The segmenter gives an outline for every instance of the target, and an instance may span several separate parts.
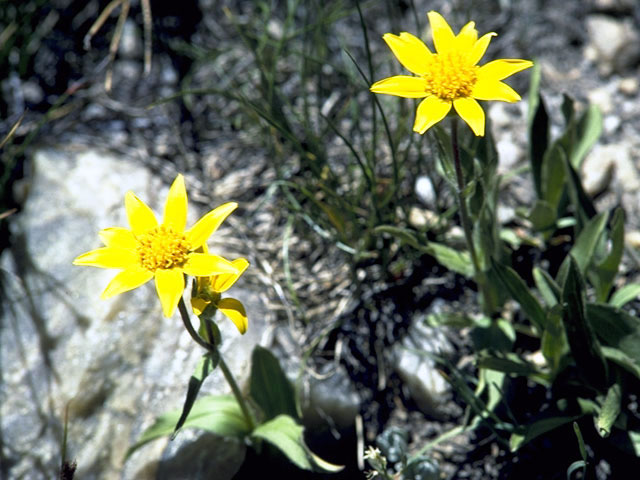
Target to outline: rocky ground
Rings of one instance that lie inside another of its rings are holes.
[[[345,253],[307,228],[291,223],[279,192],[273,188],[278,163],[238,104],[218,95],[194,96],[148,108],[151,103],[187,88],[232,89],[232,78],[255,75],[235,27],[223,11],[226,6],[244,26],[261,12],[251,2],[204,0],[152,4],[154,41],[151,74],[144,76],[141,5],[134,1],[113,66],[113,89],[105,93],[106,55],[115,17],[93,39],[89,51],[83,48],[84,36],[106,2],[61,0],[33,3],[31,38],[17,30],[15,47],[2,60],[0,138],[27,111],[14,139],[25,148],[3,164],[2,206],[19,210],[1,223],[3,312],[0,321],[0,478],[51,478],[59,462],[65,405],[69,402],[69,450],[78,461],[78,478],[203,478],[215,471],[217,478],[231,478],[246,453],[243,445],[185,431],[173,442],[157,441],[124,460],[125,451],[158,414],[181,405],[188,376],[199,355],[176,319],[163,319],[151,287],[103,303],[98,298],[111,273],[70,266],[74,256],[97,246],[97,229],[124,224],[122,198],[129,188],[160,210],[167,187],[179,171],[185,173],[194,217],[231,198],[242,205],[215,238],[215,246],[229,256],[247,256],[253,265],[234,292],[249,310],[250,332],[241,338],[229,323],[222,322],[226,352],[237,372],[245,369],[252,345],[262,344],[277,351],[294,379],[307,353],[315,352],[305,366],[302,384],[311,444],[326,458],[349,465],[340,478],[364,478],[358,466],[359,439],[370,445],[387,426],[399,426],[408,431],[412,451],[461,422],[463,407],[428,359],[416,351],[446,352],[463,365],[469,361],[468,341],[461,332],[424,326],[427,313],[472,308],[473,294],[465,283],[426,258],[396,284],[379,284],[372,269],[361,269],[362,289],[354,289]],[[400,3],[395,17],[384,2],[363,5],[374,59],[390,56],[380,37],[385,32],[416,31],[413,4],[422,30],[426,29],[426,11],[439,10],[457,29],[473,17],[480,31],[497,31],[490,53],[493,58],[532,58],[542,66],[544,96],[557,133],[562,123],[560,108],[563,93],[601,108],[604,134],[582,166],[585,187],[602,209],[619,204],[626,210],[628,256],[623,264],[629,280],[639,275],[633,249],[640,248],[639,192],[640,180],[640,8],[633,0],[492,2],[435,0]],[[513,456],[483,431],[441,444],[432,452],[446,478],[566,478],[566,464],[547,462],[555,470],[531,469],[537,459]],[[515,105],[495,103],[488,107],[504,173],[526,164],[526,100]],[[341,66],[345,47],[364,64],[363,38],[356,11],[337,19],[326,44]],[[501,222],[516,222],[515,207],[531,203],[530,181],[525,173],[505,183]],[[426,171],[416,174],[415,221],[437,208],[440,191]],[[615,478],[612,466],[601,460],[594,468],[599,479]],[[277,14],[267,20],[269,33],[276,39],[285,19]],[[224,390],[223,378],[214,376],[204,384],[207,392]],[[521,93],[527,92],[527,75],[518,75],[511,84]],[[295,92],[295,64],[282,66]],[[5,10],[0,27],[0,40],[13,20]],[[328,78],[339,99],[350,94]],[[391,62],[381,62],[380,77],[391,72]],[[65,95],[62,107],[47,116],[50,107]],[[246,466],[237,476],[247,479],[256,473]]]

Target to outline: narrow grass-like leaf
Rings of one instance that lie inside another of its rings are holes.
[[[583,415],[578,415],[574,416],[559,416],[542,419],[521,427],[511,435],[509,443],[511,451],[515,452],[532,440],[548,432],[580,418]]]
[[[586,463],[587,457],[588,459],[587,454],[585,446],[583,437],[579,426],[577,422],[573,421],[573,428],[577,438],[578,442],[579,450],[582,458]]]
[[[560,368],[562,358],[569,350],[562,320],[562,307],[558,303],[549,310],[547,315],[545,329],[542,335],[541,344],[541,350],[552,372],[552,377],[556,375]]]
[[[497,275],[502,285],[520,305],[524,313],[529,320],[540,332],[544,331],[546,320],[546,314],[540,302],[534,297],[529,288],[519,275],[511,268],[494,261],[492,263],[492,269]]]
[[[528,127],[529,125],[529,158],[534,184],[539,199],[542,198],[541,175],[543,159],[544,155],[549,143],[549,119],[544,102],[540,94],[541,71],[539,62],[535,62],[531,72],[531,78],[528,99],[529,97]]]
[[[640,296],[640,283],[632,283],[623,286],[619,290],[615,291],[609,300],[609,304],[614,307],[619,308]]]
[[[550,380],[548,375],[542,372],[534,365],[526,361],[518,355],[508,352],[501,357],[484,354],[480,355],[477,361],[478,368],[493,370],[505,373],[509,375],[524,376],[546,387],[550,386]]]
[[[575,169],[571,164],[568,158],[564,157],[564,163],[567,175],[569,196],[574,207],[577,224],[578,232],[580,232],[584,225],[597,214],[596,210],[590,198],[586,193],[582,185],[580,177]]]
[[[596,420],[596,427],[598,432],[601,437],[605,438],[609,436],[613,425],[621,411],[621,407],[622,393],[620,383],[615,383],[609,387],[609,388],[600,412]]]
[[[252,437],[261,439],[269,443],[277,448],[293,463],[298,467],[305,470],[312,470],[328,472],[328,473],[341,471],[344,467],[326,462],[310,452],[304,441],[303,434],[304,428],[297,423],[293,418],[287,415],[279,415],[274,418],[256,427],[252,433]]]
[[[199,392],[202,384],[205,379],[217,366],[219,359],[219,354],[217,350],[214,352],[209,352],[203,355],[198,363],[194,372],[189,381],[187,392],[181,415],[176,424],[172,437],[173,438],[184,424],[191,410]]]
[[[563,321],[568,342],[578,370],[585,381],[590,385],[601,390],[606,389],[608,373],[607,365],[600,349],[600,345],[587,320],[585,309],[585,285],[577,263],[571,255],[569,255],[569,264],[565,281],[562,288],[563,314]]]
[[[294,390],[275,356],[268,350],[258,345],[253,349],[250,383],[250,395],[262,410],[267,421],[272,419],[281,414],[289,415],[294,418],[299,418],[298,414]]]
[[[550,149],[547,150],[544,155],[541,175],[542,189],[542,197],[556,212],[565,189],[565,182],[566,174],[564,166],[565,153],[559,142],[554,142]]]
[[[569,253],[575,260],[581,274],[584,275],[588,266],[592,263],[597,246],[606,226],[608,216],[608,212],[603,212],[590,219],[577,238]]]
[[[533,270],[533,276],[536,286],[547,306],[552,307],[561,299],[561,292],[560,288],[550,275],[545,271],[536,266]]]
[[[571,156],[570,160],[573,167],[579,169],[583,160],[590,149],[598,139],[602,133],[603,124],[602,115],[599,109],[596,105],[590,105],[584,113],[576,126],[576,139],[572,147]]]
[[[243,414],[235,399],[232,395],[222,395],[218,396],[206,396],[196,400],[189,415],[184,423],[182,428],[199,428],[221,436],[241,438],[250,432],[249,427]],[[127,451],[127,457],[140,447],[153,440],[172,434],[175,426],[182,413],[182,409],[177,409],[159,416],[153,425],[145,431],[134,445]]]
[[[606,359],[614,363],[633,375],[638,379],[640,379],[640,364],[633,359],[622,351],[617,348],[603,346],[602,349],[603,354]]]
[[[624,216],[622,208],[617,208],[614,212],[609,236],[610,250],[601,260],[596,259],[594,267],[591,269],[589,277],[596,290],[596,300],[602,302],[606,301],[618,271],[624,248]],[[607,243],[605,240],[603,247],[607,248]]]
[[[620,350],[640,364],[640,319],[624,311],[610,305],[602,304],[588,304],[586,312],[589,323],[593,330],[606,345],[616,348]]]

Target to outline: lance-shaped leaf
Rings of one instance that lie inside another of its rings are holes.
[[[311,452],[305,443],[303,436],[304,428],[297,423],[293,418],[287,415],[278,415],[278,416],[256,427],[252,433],[252,437],[261,439],[266,441],[278,449],[293,463],[298,467],[302,469],[332,473],[341,471],[344,467],[327,462]]]
[[[606,236],[602,238],[600,244],[600,249],[605,251],[609,248],[608,253],[604,253],[599,259],[597,250],[594,264],[589,273],[589,279],[596,289],[596,299],[601,302],[605,302],[611,289],[621,261],[624,247],[624,216],[622,208],[619,208],[615,210],[611,224],[611,228],[609,236],[609,243]]]
[[[217,350],[206,353],[203,355],[189,381],[188,386],[187,393],[183,407],[182,413],[175,426],[172,438],[176,435],[178,431],[184,424],[192,408],[204,380],[217,366],[219,359],[219,354]]]
[[[549,119],[544,102],[539,92],[540,87],[541,71],[539,64],[535,62],[531,74],[529,93],[529,110],[528,114],[529,136],[529,157],[534,183],[538,197],[542,199],[541,174],[543,157],[549,143]]]
[[[282,413],[294,418],[299,418],[294,390],[275,356],[268,350],[260,346],[256,346],[253,351],[250,381],[250,395],[261,409],[264,415],[264,420],[269,421]]]
[[[197,428],[208,431],[221,436],[228,437],[242,438],[250,432],[249,426],[235,398],[231,395],[221,395],[217,396],[206,396],[196,400],[182,428]],[[150,441],[172,434],[177,423],[182,413],[182,409],[177,409],[159,416],[153,425],[145,431],[135,444],[127,451],[127,457],[136,450]]]
[[[613,294],[609,300],[609,305],[619,308],[623,306],[629,302],[640,296],[640,283],[632,283],[626,285],[622,287]]]
[[[610,386],[599,414],[596,420],[596,428],[601,437],[605,438],[609,436],[613,425],[621,411],[621,403],[622,395],[620,383],[615,383]]]
[[[523,279],[511,268],[494,261],[492,263],[492,269],[497,275],[502,285],[519,304],[527,317],[540,333],[544,331],[546,320],[546,314],[541,304],[533,295]]]
[[[640,319],[624,311],[606,304],[588,304],[586,311],[588,320],[591,327],[601,340],[606,345],[620,350],[640,365]]]
[[[542,353],[551,369],[551,376],[552,378],[559,372],[562,357],[567,353],[569,349],[562,321],[562,307],[557,304],[550,309],[547,316],[545,329],[542,336],[541,347]]]
[[[602,391],[607,388],[607,381],[608,373],[607,364],[601,351],[600,345],[587,320],[585,309],[585,285],[577,263],[570,254],[567,258],[568,265],[566,278],[562,288],[563,316],[563,321],[568,342],[578,370],[585,381],[592,386]]]

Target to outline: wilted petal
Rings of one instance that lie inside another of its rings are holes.
[[[197,253],[192,253],[182,268],[186,274],[198,277],[207,277],[220,274],[237,274],[238,272],[237,268],[233,266],[232,262],[227,260],[222,257],[216,255]]]
[[[125,207],[128,219],[132,232],[136,235],[145,233],[157,226],[158,224],[154,214],[150,208],[132,192],[130,191],[125,194]]]
[[[244,306],[241,302],[233,298],[222,298],[217,305],[218,309],[233,322],[241,334],[243,334],[247,331],[248,325],[248,320]]]
[[[100,238],[107,247],[112,247],[126,249],[135,250],[138,244],[131,230],[119,227],[111,227],[101,230],[99,233]]]
[[[415,121],[413,129],[416,132],[422,134],[432,126],[443,119],[451,109],[451,102],[441,100],[441,99],[435,96],[430,96],[420,103],[417,109]]]
[[[160,269],[155,271],[155,280],[156,290],[162,305],[163,314],[167,317],[172,316],[185,288],[184,276],[181,270],[177,269]]]
[[[485,118],[483,110],[476,100],[472,98],[462,98],[454,100],[453,104],[456,111],[460,116],[471,128],[476,136],[484,136],[485,124]]]
[[[478,71],[478,77],[480,81],[481,79],[488,80],[493,80],[497,81],[502,80],[520,71],[533,66],[533,62],[527,60],[515,59],[499,59],[490,62],[480,67]]]
[[[428,17],[432,31],[433,40],[437,53],[441,54],[446,52],[455,47],[455,36],[451,28],[444,18],[438,13],[434,11],[429,11]]]
[[[103,292],[101,296],[102,299],[107,299],[124,292],[135,289],[150,280],[153,276],[152,272],[142,269],[133,269],[120,272],[114,277]]]
[[[218,207],[205,215],[186,233],[187,239],[192,248],[197,248],[203,245],[206,241],[227,217],[230,214],[237,208],[238,204],[234,202],[229,202]]]
[[[238,272],[234,274],[222,274],[213,276],[211,280],[211,288],[215,291],[221,293],[229,289],[249,266],[249,262],[242,257],[231,262],[232,266],[236,268]]]
[[[491,80],[487,80],[480,77],[474,86],[472,93],[472,97],[481,100],[489,100],[510,102],[510,103],[519,101],[521,99],[520,95],[509,86],[501,81]]]
[[[429,60],[432,54],[426,45],[418,38],[407,32],[401,32],[399,36],[389,33],[383,35],[383,38],[395,56],[401,64],[411,72],[419,75],[424,73],[428,70]]]
[[[75,258],[72,264],[76,265],[91,266],[103,268],[124,269],[132,267],[137,267],[139,264],[138,257],[134,251],[120,248],[110,247],[103,247],[85,253]]]
[[[470,50],[469,57],[469,62],[474,65],[483,57],[493,36],[497,36],[497,33],[491,32],[484,35],[474,43]]]
[[[423,79],[419,77],[407,76],[394,76],[379,81],[373,84],[370,88],[371,92],[393,95],[408,98],[423,98],[427,96],[427,92],[425,90],[426,85]]]
[[[174,181],[169,191],[165,207],[163,218],[163,225],[170,227],[176,232],[183,232],[185,229],[187,217],[187,209],[188,203],[185,185],[184,178],[180,173]]]

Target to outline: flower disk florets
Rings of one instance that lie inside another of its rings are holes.
[[[161,225],[154,228],[148,232],[136,238],[138,242],[137,251],[140,261],[141,266],[148,271],[154,272],[158,269],[165,269],[178,268],[182,267],[187,260],[190,252],[190,246],[184,234],[175,232],[169,227]]]
[[[425,91],[429,94],[434,95],[443,100],[453,101],[458,98],[470,97],[477,78],[477,73],[478,67],[472,64],[468,60],[467,55],[461,52],[454,51],[443,54],[434,54],[430,60],[429,70],[422,75],[426,84]]]

